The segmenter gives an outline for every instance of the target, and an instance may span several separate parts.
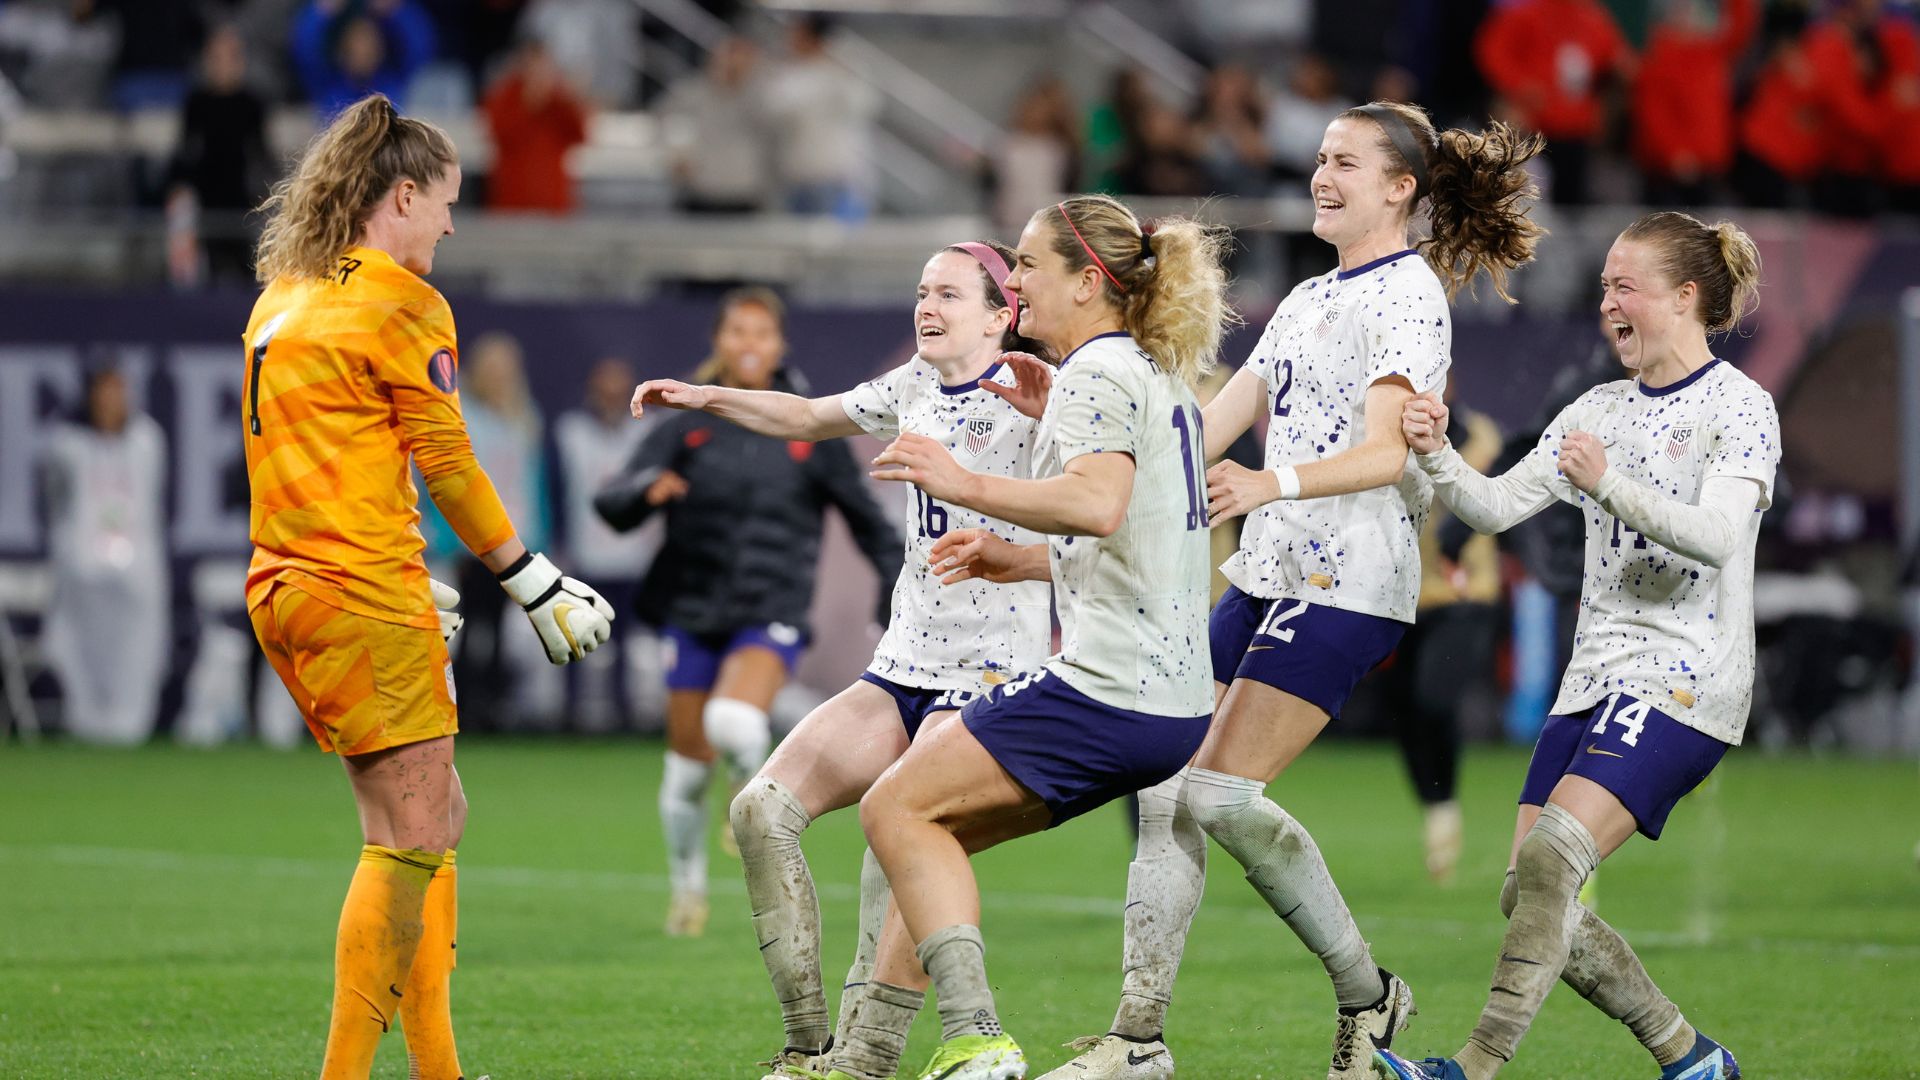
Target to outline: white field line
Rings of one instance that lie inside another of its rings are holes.
[[[201,873],[218,870],[254,875],[346,881],[351,866],[338,860],[180,852],[100,846],[0,844],[0,862],[51,862],[69,866],[154,872]],[[1920,959],[1920,944],[1828,941],[1772,937],[1725,937],[1703,932],[1622,930],[1622,934],[1636,945],[1673,948],[1732,949],[1758,953],[1804,953],[1861,959]],[[461,878],[465,886],[546,890],[667,893],[671,887],[666,875],[623,871],[559,869],[461,863]],[[983,906],[989,911],[1118,917],[1124,907],[1123,898],[993,890],[983,893]],[[1451,937],[1490,937],[1495,923],[1398,916],[1357,917],[1362,923]],[[1213,906],[1202,916],[1266,925],[1274,921],[1269,911],[1253,905]],[[858,903],[858,885],[845,882],[818,882],[816,888],[821,900],[849,904]],[[723,874],[711,878],[710,891],[720,895],[745,896],[744,884],[737,877]]]

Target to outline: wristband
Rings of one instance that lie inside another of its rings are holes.
[[[1271,470],[1278,479],[1280,499],[1290,500],[1299,498],[1301,490],[1301,484],[1296,468],[1289,465],[1282,465]]]

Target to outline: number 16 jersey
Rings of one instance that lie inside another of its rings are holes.
[[[952,529],[981,528],[1019,546],[1040,543],[1044,537],[969,509],[934,501],[916,486],[909,487],[904,519],[905,558],[892,592],[892,619],[867,670],[900,685],[924,689],[978,692],[1017,673],[1039,667],[1051,644],[1050,591],[1047,581],[994,584],[975,580],[944,586],[928,562],[933,543]],[[932,364],[917,358],[840,396],[846,415],[868,433],[887,440],[907,431],[939,441],[962,466],[976,472],[1026,478],[1032,475],[1036,422],[979,384],[990,380],[1013,385],[1012,371],[997,363],[976,381],[945,387]]]

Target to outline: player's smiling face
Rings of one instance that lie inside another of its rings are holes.
[[[432,271],[436,246],[442,237],[453,235],[452,208],[457,203],[461,184],[461,169],[455,164],[436,180],[416,185],[405,200],[406,210],[403,219],[403,238],[400,250],[391,253],[399,264],[413,273],[424,276]]]
[[[1398,228],[1413,191],[1413,178],[1404,172],[1389,175],[1390,157],[1381,144],[1385,138],[1379,125],[1370,120],[1343,117],[1333,121],[1326,130],[1309,187],[1316,208],[1312,230],[1316,236],[1340,248],[1356,244],[1382,229]]]
[[[1689,282],[1677,287],[1668,282],[1659,264],[1659,251],[1648,245],[1624,239],[1615,241],[1602,268],[1600,312],[1603,332],[1613,344],[1624,367],[1637,372],[1674,351],[1683,335],[1704,333],[1703,328],[1695,315],[1697,288]]]
[[[963,253],[944,251],[936,254],[925,266],[918,287],[914,313],[916,342],[919,355],[931,363],[962,360],[988,348],[997,352],[1000,340],[1011,314],[1004,308],[989,310],[983,290],[983,271],[977,259]]]
[[[1080,276],[1069,269],[1065,259],[1054,250],[1056,239],[1054,226],[1047,221],[1048,211],[1041,211],[1031,219],[1021,234],[1013,267],[1005,284],[1020,308],[1019,332],[1024,336],[1041,341],[1063,354],[1079,343],[1054,340],[1069,328],[1075,293],[1081,287]]]

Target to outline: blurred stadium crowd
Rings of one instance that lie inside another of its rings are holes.
[[[1326,119],[1359,100],[1420,100],[1443,122],[1490,115],[1545,134],[1551,143],[1541,180],[1553,201],[1793,207],[1846,216],[1920,212],[1920,36],[1910,13],[1873,0],[1616,0],[1185,1],[1140,7],[1169,25],[1199,77],[1193,85],[1134,59],[1113,66],[1103,91],[1078,97],[1057,74],[999,61],[981,70],[1021,88],[977,155],[947,154],[997,194],[1009,221],[1050,193],[1080,189],[1153,196],[1266,195],[1288,190],[1308,175]],[[593,138],[592,115],[643,110],[674,130],[669,156],[674,202],[687,211],[783,210],[858,218],[873,210],[872,140],[881,100],[829,45],[843,28],[823,14],[785,14],[776,30],[759,7],[733,0],[0,0],[0,147],[10,112],[176,113],[177,142],[121,195],[138,203],[225,212],[252,206],[280,164],[269,131],[274,111],[301,104],[322,120],[375,89],[428,116],[470,113],[492,146],[483,197],[489,208],[567,213],[577,204],[567,153]],[[927,4],[881,4],[909,18]]]
[[[461,147],[479,224],[529,213],[611,224],[623,215],[713,241],[730,222],[816,219],[868,230],[948,213],[1007,234],[1062,191],[1089,189],[1152,200],[1234,196],[1261,209],[1302,194],[1325,123],[1356,101],[1418,100],[1444,125],[1499,117],[1548,137],[1539,177],[1561,244],[1595,258],[1629,204],[1766,208],[1770,294],[1759,337],[1725,345],[1769,370],[1788,439],[1781,504],[1767,515],[1758,592],[1763,673],[1755,729],[1763,740],[1913,745],[1912,641],[1900,605],[1916,571],[1896,520],[1894,455],[1863,472],[1851,448],[1860,430],[1893,430],[1899,289],[1920,283],[1920,239],[1896,217],[1920,213],[1920,35],[1911,12],[1870,0],[1173,0],[1167,3],[876,3],[829,15],[825,5],[716,0],[0,0],[0,232],[78,221],[160,222],[165,283],[194,304],[147,298],[123,310],[172,351],[161,397],[146,391],[147,368],[106,362],[83,293],[36,313],[6,286],[64,279],[65,261],[0,266],[0,374],[0,519],[0,714],[108,741],[138,741],[159,730],[206,742],[249,731],[296,743],[301,730],[232,608],[235,513],[244,526],[245,480],[222,440],[240,373],[233,337],[243,325],[253,229],[246,216],[318,121],[375,89],[450,128]],[[475,448],[531,547],[553,546],[617,604],[641,577],[657,539],[612,534],[591,512],[591,495],[624,467],[644,431],[624,411],[635,380],[690,370],[702,353],[713,305],[702,292],[621,311],[561,303],[512,312],[461,299],[463,400]],[[1496,545],[1441,521],[1431,537],[1420,632],[1354,711],[1358,730],[1443,722],[1419,714],[1444,699],[1470,734],[1530,738],[1551,698],[1580,576],[1579,523],[1549,516]],[[1592,332],[1588,266],[1555,252],[1565,266],[1523,274],[1520,322],[1487,310],[1456,330],[1461,412],[1482,465],[1530,446],[1545,415],[1617,369]],[[560,673],[498,613],[498,590],[477,587],[459,659],[463,728],[656,729],[663,698],[659,647],[625,619],[622,650]],[[792,362],[829,391],[866,377],[908,344],[902,275],[889,308],[794,310]],[[845,539],[827,545],[815,631],[840,668],[863,662],[870,640],[830,630],[823,617],[866,622],[865,571]],[[1247,243],[1248,321],[1328,257],[1278,210],[1254,209],[1261,226],[1295,233],[1280,256]],[[427,515],[426,530],[441,572],[458,578],[459,545]],[[92,589],[85,603],[40,615],[51,579]],[[1060,33],[1100,44],[1060,71],[1048,61]],[[1526,290],[1557,279],[1566,302],[1541,323]],[[114,289],[158,283],[128,259]],[[955,31],[955,10],[972,8],[990,30]],[[33,353],[57,323],[62,354]],[[951,181],[914,184],[916,161]],[[933,249],[911,234],[908,267]]]

